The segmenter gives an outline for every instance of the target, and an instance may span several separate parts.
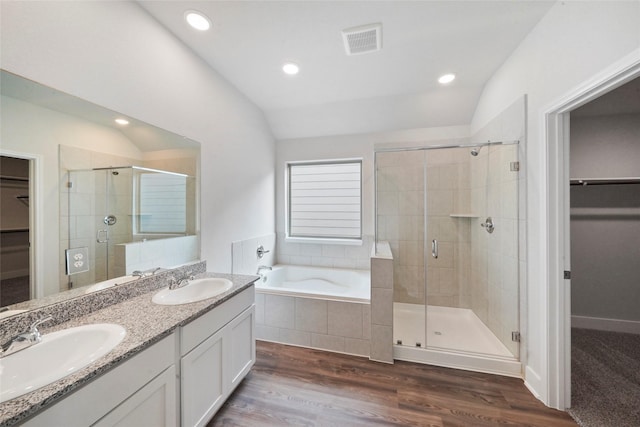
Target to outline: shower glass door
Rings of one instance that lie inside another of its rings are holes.
[[[512,340],[512,332],[519,331],[518,211],[517,145],[486,145],[482,147],[436,149],[426,150],[426,240],[428,250],[426,254],[426,348],[518,359],[518,343]]]

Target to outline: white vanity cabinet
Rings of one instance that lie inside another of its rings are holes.
[[[247,374],[255,362],[255,322],[254,287],[252,286],[181,329],[181,414],[182,426],[205,426],[239,383]]]
[[[30,427],[45,427],[58,426],[73,427],[102,426],[139,427],[145,425],[164,427],[176,426],[178,421],[176,410],[177,406],[177,391],[175,361],[176,334],[172,334],[159,342],[103,375],[26,421],[24,425]]]
[[[145,427],[204,426],[213,416],[255,363],[255,302],[254,286],[251,286],[129,359],[28,419],[23,425],[30,427],[89,427]]]

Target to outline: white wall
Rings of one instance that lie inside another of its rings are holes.
[[[201,224],[202,242],[201,257],[207,260],[209,270],[222,272],[231,270],[231,242],[272,232],[274,224],[274,142],[262,112],[239,92],[137,5],[131,2],[98,1],[94,2],[1,2],[1,67],[9,71],[200,142],[202,146]]]
[[[547,226],[546,153],[543,110],[553,102],[585,82],[604,69],[640,48],[640,2],[558,2],[553,7],[488,82],[478,104],[471,126],[473,131],[478,130],[518,97],[528,94],[527,135],[527,160],[524,166],[527,183],[527,252],[529,257],[527,274],[528,332],[523,338],[528,344],[527,366],[525,376],[528,385],[546,404],[557,405],[556,401],[550,400],[554,392],[549,389],[550,365],[547,342],[549,326],[546,315],[548,310],[545,231]]]

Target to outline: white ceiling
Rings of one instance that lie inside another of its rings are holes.
[[[284,138],[394,130],[416,127],[465,125],[469,123],[484,84],[513,51],[554,3],[547,1],[139,1],[140,5],[264,111],[276,138]],[[382,23],[383,47],[381,51],[365,55],[346,56],[340,30],[371,23]],[[183,17],[187,9],[202,11],[213,21],[213,28],[207,32],[199,32],[187,26]],[[295,77],[283,75],[281,65],[288,60],[298,63],[302,71]],[[457,73],[457,79],[447,87],[440,86],[435,80],[447,71]]]

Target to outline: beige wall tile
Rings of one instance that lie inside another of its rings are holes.
[[[279,333],[279,341],[283,343],[302,346],[308,347],[311,346],[311,333],[303,331],[287,329],[281,329]]]
[[[393,289],[387,289],[373,288],[371,295],[371,318],[373,324],[382,325],[393,325]]]
[[[392,326],[372,325],[372,333],[371,344],[370,359],[382,362],[393,363],[393,341],[392,343],[393,335]]]
[[[331,335],[354,338],[363,338],[363,304],[343,302],[328,301],[328,334]]]
[[[261,324],[256,324],[256,339],[259,340],[271,341],[276,342],[280,342],[279,335],[279,328],[265,325]]]
[[[283,328],[294,329],[295,321],[295,302],[293,297],[280,296],[276,295],[265,295],[265,325],[270,326]]]
[[[291,328],[298,330],[326,334],[328,330],[327,301],[323,300],[306,298],[295,298],[295,328]]]
[[[311,347],[332,351],[341,352],[345,352],[345,338],[343,337],[311,333]]]
[[[369,340],[350,338],[345,338],[345,352],[349,354],[368,357],[370,353],[370,342]]]

